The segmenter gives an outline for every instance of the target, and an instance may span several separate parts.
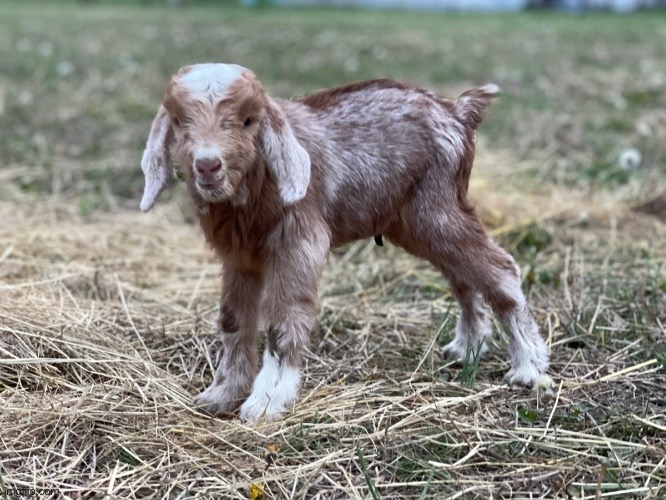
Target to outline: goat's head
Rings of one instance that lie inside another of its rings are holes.
[[[243,199],[244,181],[250,169],[262,164],[256,160],[263,158],[268,166],[285,204],[292,204],[305,197],[310,177],[310,157],[299,143],[281,110],[267,95],[261,84],[251,71],[237,65],[221,64],[198,64],[183,68],[172,78],[159,111],[153,122],[142,161],[146,184],[141,206],[142,211],[148,211],[168,183],[171,173],[170,165],[171,151],[189,187],[206,202],[238,201]]]

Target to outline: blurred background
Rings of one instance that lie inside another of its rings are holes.
[[[532,2],[525,0],[288,0],[201,1],[193,0],[92,0],[45,2],[3,0],[0,6],[0,149],[3,190],[77,201],[82,215],[119,206],[134,208],[143,184],[138,165],[148,127],[170,75],[183,65],[203,61],[235,62],[253,69],[273,95],[287,97],[366,78],[392,77],[430,88],[450,98],[472,85],[497,82],[505,93],[495,104],[480,133],[491,150],[511,156],[496,160],[498,169],[529,160],[537,183],[554,183],[585,191],[611,191],[631,204],[652,198],[663,178],[666,155],[666,114],[664,110],[666,75],[666,16],[659,0],[561,0]],[[286,5],[306,5],[311,7],[291,9]]]

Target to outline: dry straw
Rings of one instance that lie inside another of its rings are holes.
[[[148,216],[128,211],[82,219],[73,207],[25,200],[16,193],[7,193],[15,201],[0,205],[3,226],[0,255],[0,474],[5,488],[36,487],[58,488],[61,498],[620,498],[665,498],[666,379],[653,344],[664,340],[664,231],[648,218],[627,214],[603,199],[584,200],[572,193],[524,191],[520,198],[502,185],[487,156],[473,187],[485,218],[509,247],[535,224],[553,236],[552,244],[534,258],[522,257],[530,290],[530,301],[554,353],[555,392],[550,398],[501,386],[506,342],[500,334],[490,359],[482,363],[471,384],[461,383],[460,370],[439,358],[437,332],[450,336],[458,312],[443,281],[429,266],[390,248],[363,241],[333,253],[323,279],[320,320],[306,356],[303,398],[283,421],[249,426],[235,419],[210,418],[193,410],[191,396],[206,387],[214,363],[216,343],[209,324],[219,293],[219,268],[194,226],[183,221],[178,202],[166,204]],[[558,283],[544,283],[537,277],[548,271]],[[645,230],[656,244],[645,246]],[[626,285],[627,297],[613,286]]]

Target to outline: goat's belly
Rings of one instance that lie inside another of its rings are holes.
[[[400,204],[398,199],[369,197],[365,198],[352,196],[336,204],[329,215],[328,220],[332,238],[331,245],[337,247],[361,239],[371,238],[381,234],[392,222],[398,216]]]

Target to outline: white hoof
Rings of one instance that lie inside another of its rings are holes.
[[[268,349],[264,352],[263,361],[263,366],[255,380],[252,392],[240,409],[240,419],[247,421],[253,421],[264,420],[271,421],[279,419],[296,401],[300,384],[300,374],[296,369],[278,361],[276,357],[270,355]]]
[[[511,368],[508,373],[504,376],[504,380],[510,387],[519,386],[536,389],[543,392],[548,392],[552,390],[553,381],[551,377],[541,372],[536,365],[530,363],[515,368]]]
[[[245,421],[254,422],[262,420],[269,421],[277,420],[281,418],[287,408],[287,404],[280,404],[272,402],[267,396],[263,397],[258,396],[256,397],[250,396],[241,407],[240,412],[240,418]]]
[[[505,382],[512,387],[515,385],[533,388],[537,388],[541,385],[546,384],[552,385],[552,379],[545,374],[548,369],[549,363],[549,357],[548,348],[541,338],[537,333],[535,337],[536,340],[532,346],[528,344],[521,345],[519,349],[514,349],[511,353],[511,368],[504,378]]]

